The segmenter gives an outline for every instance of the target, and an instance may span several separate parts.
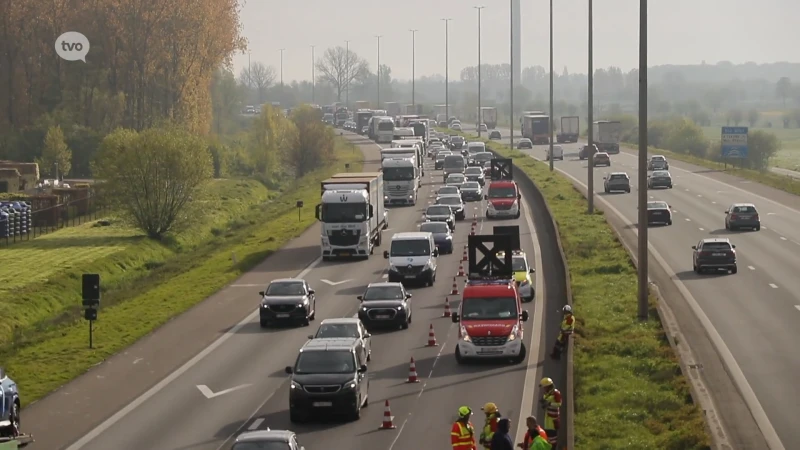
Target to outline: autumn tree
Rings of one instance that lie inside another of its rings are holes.
[[[280,110],[269,105],[265,105],[261,114],[253,120],[249,134],[248,150],[252,161],[256,176],[266,183],[272,183],[279,176],[280,164],[291,145],[295,142],[297,130],[294,125]]]
[[[292,111],[291,119],[296,128],[295,139],[285,155],[285,162],[293,169],[294,175],[298,178],[319,167],[330,161],[334,156],[334,134],[332,128],[328,127],[320,120],[318,111],[306,104]]]
[[[152,238],[157,239],[189,222],[197,212],[190,208],[192,198],[197,196],[212,174],[212,159],[207,144],[195,135],[176,128],[153,128],[141,132],[121,129],[109,134],[103,141],[93,166],[95,176],[103,180],[102,193],[107,201],[116,205],[135,226]]]
[[[70,173],[72,165],[72,153],[65,141],[64,134],[60,126],[51,126],[48,130],[44,140],[42,153],[41,157],[35,159],[35,161],[39,166],[41,173],[50,175],[54,177],[63,176]]]
[[[316,62],[316,66],[319,81],[332,85],[336,89],[338,101],[342,101],[342,93],[346,91],[354,82],[365,78],[369,75],[368,63],[356,53],[343,47],[340,46],[326,49],[325,54]]]

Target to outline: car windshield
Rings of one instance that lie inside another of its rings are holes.
[[[457,206],[461,205],[462,201],[460,197],[441,197],[437,199],[437,204],[449,205],[453,206]]]
[[[299,282],[278,282],[270,284],[266,292],[266,296],[296,296],[305,295],[305,289],[303,283]]]
[[[488,152],[483,152],[485,153],[480,153],[474,156],[473,160],[482,162],[489,161],[494,158],[493,154]]]
[[[365,203],[322,203],[322,217],[325,223],[331,223],[363,222],[366,217],[366,212],[367,208]]]
[[[231,450],[291,450],[289,443],[282,441],[246,441],[234,444]]]
[[[513,257],[512,260],[512,270],[515,272],[527,271],[527,266],[526,261],[524,257]]]
[[[665,157],[663,156],[652,156],[651,159],[652,162],[663,162],[665,161]]]
[[[514,187],[510,187],[502,186],[504,187],[496,186],[490,186],[489,190],[487,195],[491,198],[516,198],[517,194]]]
[[[531,143],[530,139],[524,138],[519,141],[519,143],[524,144],[522,143],[526,144],[530,144]]]
[[[731,250],[731,245],[727,242],[706,242],[702,244],[702,251],[727,251]]]
[[[612,174],[610,177],[611,180],[627,180],[628,178],[628,176],[623,174]]]
[[[468,298],[462,299],[461,308],[463,318],[469,320],[485,320],[514,319],[517,313],[517,302],[515,298],[511,297],[499,297],[495,298]]]
[[[733,213],[744,214],[754,214],[758,211],[752,206],[736,206],[731,209],[732,214]]]
[[[468,175],[480,175],[484,172],[483,171],[480,167],[470,167],[465,170],[465,174]]]
[[[463,183],[465,179],[465,178],[463,174],[452,174],[447,176],[447,183]]]
[[[428,232],[436,234],[445,234],[449,232],[449,228],[446,223],[440,222],[427,222],[420,225],[420,232]]]
[[[385,181],[399,181],[410,180],[414,179],[415,173],[414,167],[390,167],[388,168],[383,168],[382,170]]]
[[[445,206],[432,206],[426,209],[426,216],[439,216],[450,215],[451,211],[449,207]]]
[[[322,323],[314,337],[316,338],[359,338],[360,336],[357,324]]]
[[[480,184],[477,182],[467,182],[462,185],[462,190],[476,190],[480,189]]]
[[[444,186],[438,190],[438,195],[455,195],[459,194],[459,188],[455,186]]]
[[[369,286],[362,297],[364,301],[374,300],[402,300],[405,296],[403,290],[400,286]]]
[[[666,171],[655,171],[657,172],[653,172],[652,176],[655,177],[670,177],[670,173]]]
[[[669,207],[667,203],[663,202],[650,202],[646,205],[648,209],[668,209]]]
[[[345,350],[339,350],[335,351],[305,351],[300,353],[295,366],[294,373],[299,374],[339,374],[352,373],[356,371],[354,355],[350,352]]]
[[[398,240],[393,240],[391,245],[390,256],[425,256],[430,255],[431,251],[430,245],[428,239],[417,239],[409,240],[402,239]]]
[[[451,136],[450,140],[454,143],[462,143],[464,142],[464,138],[460,136]]]

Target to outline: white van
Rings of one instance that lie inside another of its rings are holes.
[[[476,153],[482,153],[487,151],[486,146],[484,142],[469,142],[467,145],[467,156],[470,156]]]
[[[419,282],[432,287],[436,279],[437,259],[439,252],[435,245],[433,234],[429,232],[402,232],[393,234],[389,250],[384,252],[384,258],[389,260],[388,275],[388,282]]]
[[[564,159],[563,152],[563,147],[560,145],[553,145],[553,154],[552,158],[555,160],[562,160]],[[545,160],[550,160],[551,157],[550,152],[550,148],[548,147],[546,151],[546,156]]]

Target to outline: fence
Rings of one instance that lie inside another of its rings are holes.
[[[66,227],[79,225],[97,219],[107,212],[105,204],[88,188],[73,188],[71,189],[54,189],[52,194],[39,194],[18,200],[0,201],[0,245],[8,246],[18,242],[25,242],[40,236]]]

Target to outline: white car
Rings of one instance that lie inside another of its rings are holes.
[[[447,176],[445,183],[448,186],[454,186],[459,187],[466,182],[466,176],[462,173],[452,173]]]
[[[333,318],[323,320],[320,324],[316,334],[307,336],[309,339],[348,338],[355,338],[362,341],[362,347],[365,353],[364,357],[366,361],[371,361],[371,335],[363,324],[359,318],[349,318]]]
[[[452,130],[458,131],[462,131],[462,128],[460,123],[454,123],[450,126]]]
[[[528,138],[521,138],[517,143],[516,149],[533,149],[533,145],[532,141]]]
[[[477,126],[477,130],[480,132],[488,132],[488,128],[486,124],[482,123]]]
[[[563,147],[559,145],[553,145],[553,154],[552,158],[555,160],[563,160],[564,158],[563,153],[564,155]],[[548,147],[546,151],[546,160],[550,160],[551,156],[550,153],[550,148]]]

